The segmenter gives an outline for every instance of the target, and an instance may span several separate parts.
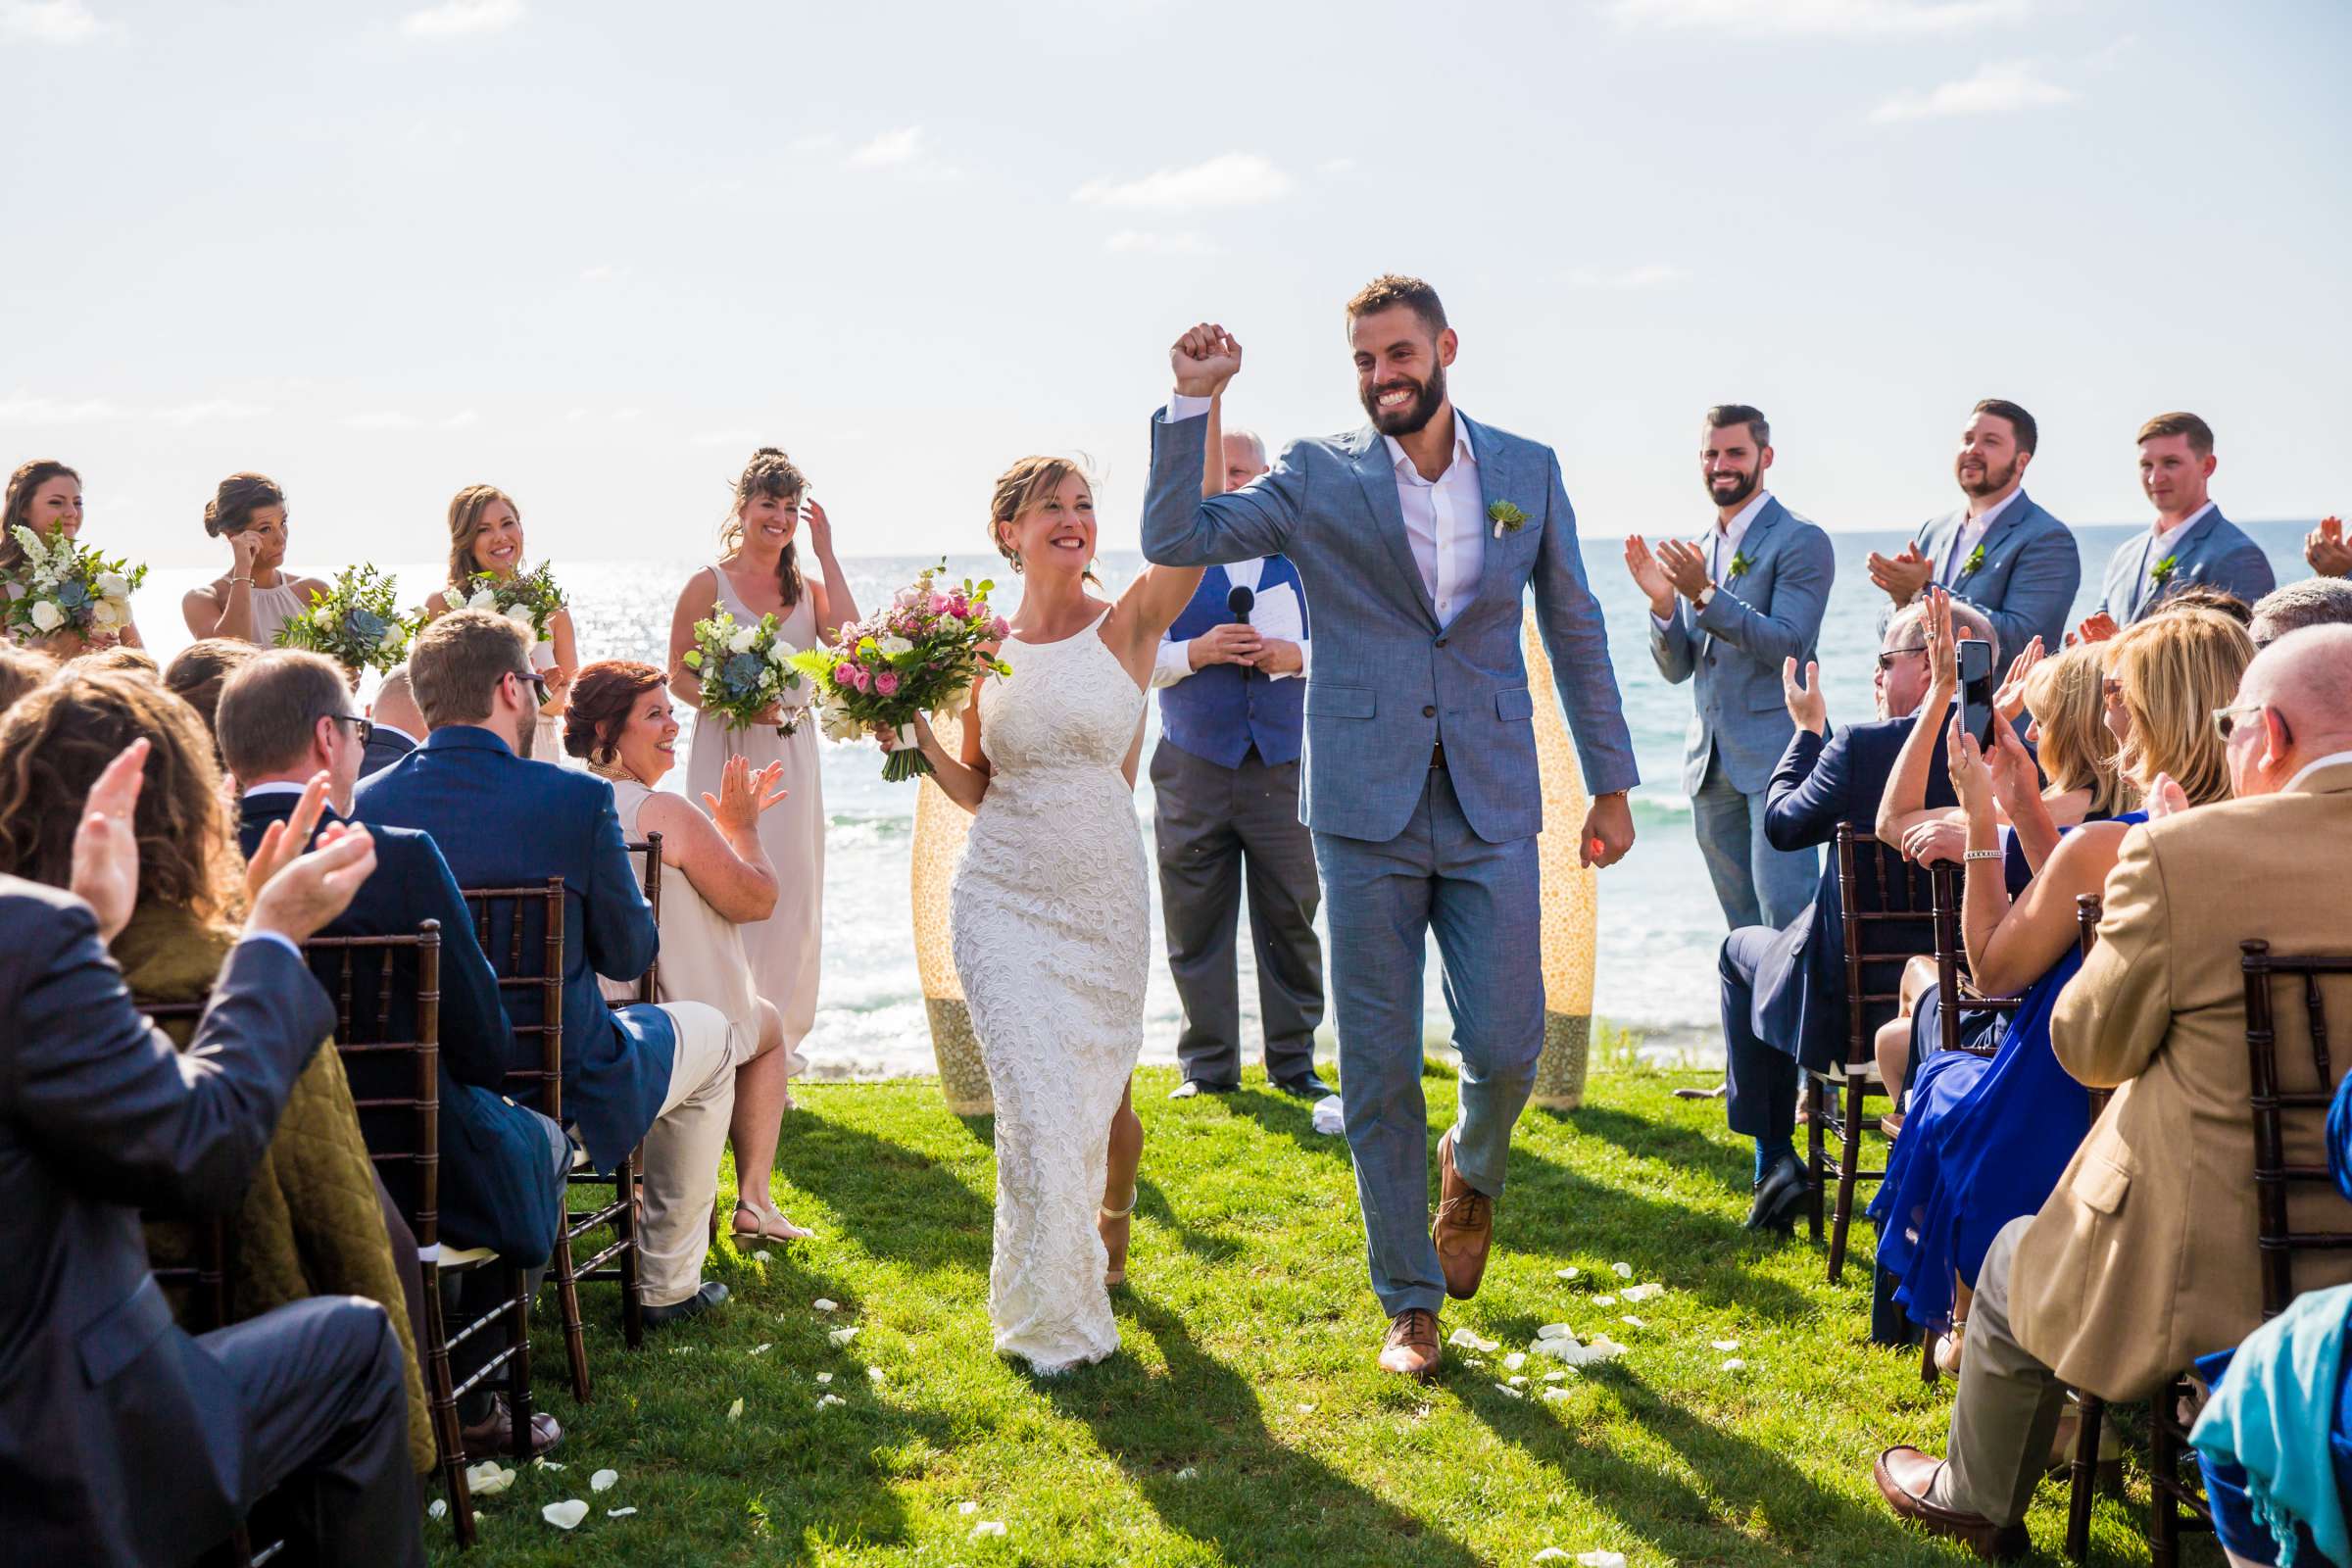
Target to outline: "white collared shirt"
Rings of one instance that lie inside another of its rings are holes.
[[[379,720],[371,720],[371,728],[373,732],[392,735],[408,742],[412,748],[420,744],[419,739],[401,728]]]
[[[2157,528],[2154,534],[2150,562],[2160,562],[2169,554],[2178,539],[2214,510],[2216,504],[2210,500],[2201,509],[2170,529]]]
[[[2344,751],[2324,756],[2304,765],[2283,787],[2282,793],[2296,790],[2308,776],[2322,769],[2352,762],[2352,751]]]
[[[1477,459],[1468,436],[1466,422],[1453,412],[1454,439],[1447,466],[1435,481],[1423,477],[1396,438],[1384,436],[1395,472],[1407,540],[1442,627],[1447,624],[1475,592],[1483,566],[1486,539]]]
[[[1740,543],[1757,515],[1772,499],[1770,491],[1760,489],[1746,505],[1728,521],[1719,518],[1717,525],[1709,531],[1709,579],[1720,587],[1729,562],[1738,557]],[[1654,625],[1663,630],[1669,625],[1671,617],[1660,617],[1653,612],[1651,616]]]
[[[1937,564],[1937,581],[1947,586],[1955,582],[1970,556],[1983,541],[2000,515],[2023,499],[2025,494],[2022,484],[2012,489],[2007,497],[1982,514],[1967,519],[1957,534],[1947,560]]]
[[[248,799],[265,796],[285,795],[300,795],[306,790],[307,784],[288,781],[269,781],[247,787],[243,792],[243,798]]]
[[[1190,661],[1189,640],[1164,637],[1156,653],[1151,685],[1155,690],[1173,686],[1196,672]],[[1262,574],[1265,558],[1253,557],[1242,562],[1227,564],[1223,568],[1232,587],[1247,588],[1255,596]],[[1296,636],[1284,638],[1296,642],[1300,652],[1300,667],[1297,672],[1267,672],[1267,679],[1304,678],[1311,664],[1311,643],[1307,629],[1301,624]]]

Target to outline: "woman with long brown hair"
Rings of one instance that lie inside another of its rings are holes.
[[[77,539],[85,514],[80,477],[74,469],[55,459],[27,461],[13,471],[0,502],[0,592],[13,599],[22,596],[26,560],[15,530],[27,526],[38,538],[48,542],[60,537]],[[85,637],[67,630],[44,637],[22,637],[22,642],[62,661],[91,649],[119,643],[134,648],[144,646],[134,622],[126,620],[116,630]]]
[[[797,1051],[814,1022],[820,965],[825,821],[815,725],[803,707],[738,732],[714,721],[695,725],[685,781],[690,796],[718,795],[729,759],[746,757],[755,770],[780,761],[787,802],[760,817],[759,836],[778,875],[781,890],[772,915],[741,928],[758,992],[775,1004],[783,1020],[783,1052],[764,1071],[738,1084],[735,1125],[763,1124],[770,1130],[752,1142],[773,1148],[781,1115],[790,1104],[789,1078],[806,1066]],[[756,625],[765,613],[777,615],[781,636],[798,650],[831,641],[841,626],[860,614],[836,554],[825,509],[807,497],[808,479],[780,448],[756,451],[734,484],[731,506],[720,532],[721,559],[692,576],[676,599],[668,649],[669,689],[686,707],[700,708],[700,680],[681,661],[694,644],[694,624],[724,609],[741,625]],[[822,580],[805,575],[798,555],[803,527]],[[767,1172],[745,1175],[745,1192],[766,1191]],[[771,1230],[790,1228],[770,1203],[761,1220]]]
[[[478,586],[474,578],[485,573],[498,582],[510,582],[525,568],[524,538],[518,508],[508,494],[493,486],[475,483],[454,496],[448,514],[450,544],[446,587],[429,597],[424,607],[426,621],[466,605]],[[555,611],[531,651],[532,665],[546,678],[545,692],[529,752],[532,759],[560,765],[564,760],[563,721],[566,695],[579,663],[573,623],[568,607]]]
[[[286,495],[272,480],[259,473],[240,472],[223,479],[204,509],[204,526],[208,537],[226,539],[233,555],[229,570],[204,587],[192,590],[183,597],[183,616],[193,638],[230,638],[263,647],[273,647],[279,628],[310,607],[312,594],[328,592],[329,585],[321,579],[291,574],[283,568],[290,534]]]

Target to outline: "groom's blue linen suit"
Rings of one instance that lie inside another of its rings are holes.
[[[1365,1217],[1372,1284],[1388,1313],[1440,1307],[1446,1292],[1429,1226],[1428,1138],[1421,1083],[1425,943],[1437,933],[1462,1071],[1453,1156],[1460,1176],[1490,1196],[1502,1189],[1511,1128],[1530,1094],[1543,1035],[1538,834],[1544,815],[1521,634],[1526,589],[1535,587],[1537,618],[1592,795],[1626,790],[1639,781],[1598,606],[1587,585],[1559,465],[1549,449],[1456,416],[1478,468],[1482,560],[1473,591],[1443,623],[1408,540],[1391,449],[1373,429],[1291,443],[1271,471],[1239,491],[1200,498],[1205,418],[1153,419],[1153,468],[1141,530],[1146,558],[1172,566],[1219,564],[1279,552],[1295,564],[1315,612],[1316,652],[1306,690],[1307,747],[1300,813],[1313,832],[1330,925],[1346,1120]],[[1499,532],[1484,514],[1499,502],[1515,507],[1525,521]]]

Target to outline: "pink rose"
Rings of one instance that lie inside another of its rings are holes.
[[[869,680],[862,666],[855,662],[849,662],[840,667],[840,679],[853,689],[862,693],[869,689]]]
[[[956,618],[964,618],[969,614],[970,607],[964,596],[959,593],[950,596],[945,612]]]
[[[892,697],[898,693],[900,686],[900,677],[895,671],[885,670],[873,676],[873,684],[876,692],[883,697]]]
[[[1007,619],[998,615],[990,623],[989,631],[992,639],[1002,641],[1009,636],[1009,625]]]
[[[946,613],[951,601],[948,595],[934,592],[931,596],[929,602],[930,612],[934,614]]]

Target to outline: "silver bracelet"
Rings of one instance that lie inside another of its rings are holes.
[[[239,577],[233,576],[227,580],[232,587],[238,584],[253,585],[254,578],[248,577]]]
[[[1971,849],[1964,852],[1965,861],[1995,860],[2003,858],[2003,852],[1998,849]]]

